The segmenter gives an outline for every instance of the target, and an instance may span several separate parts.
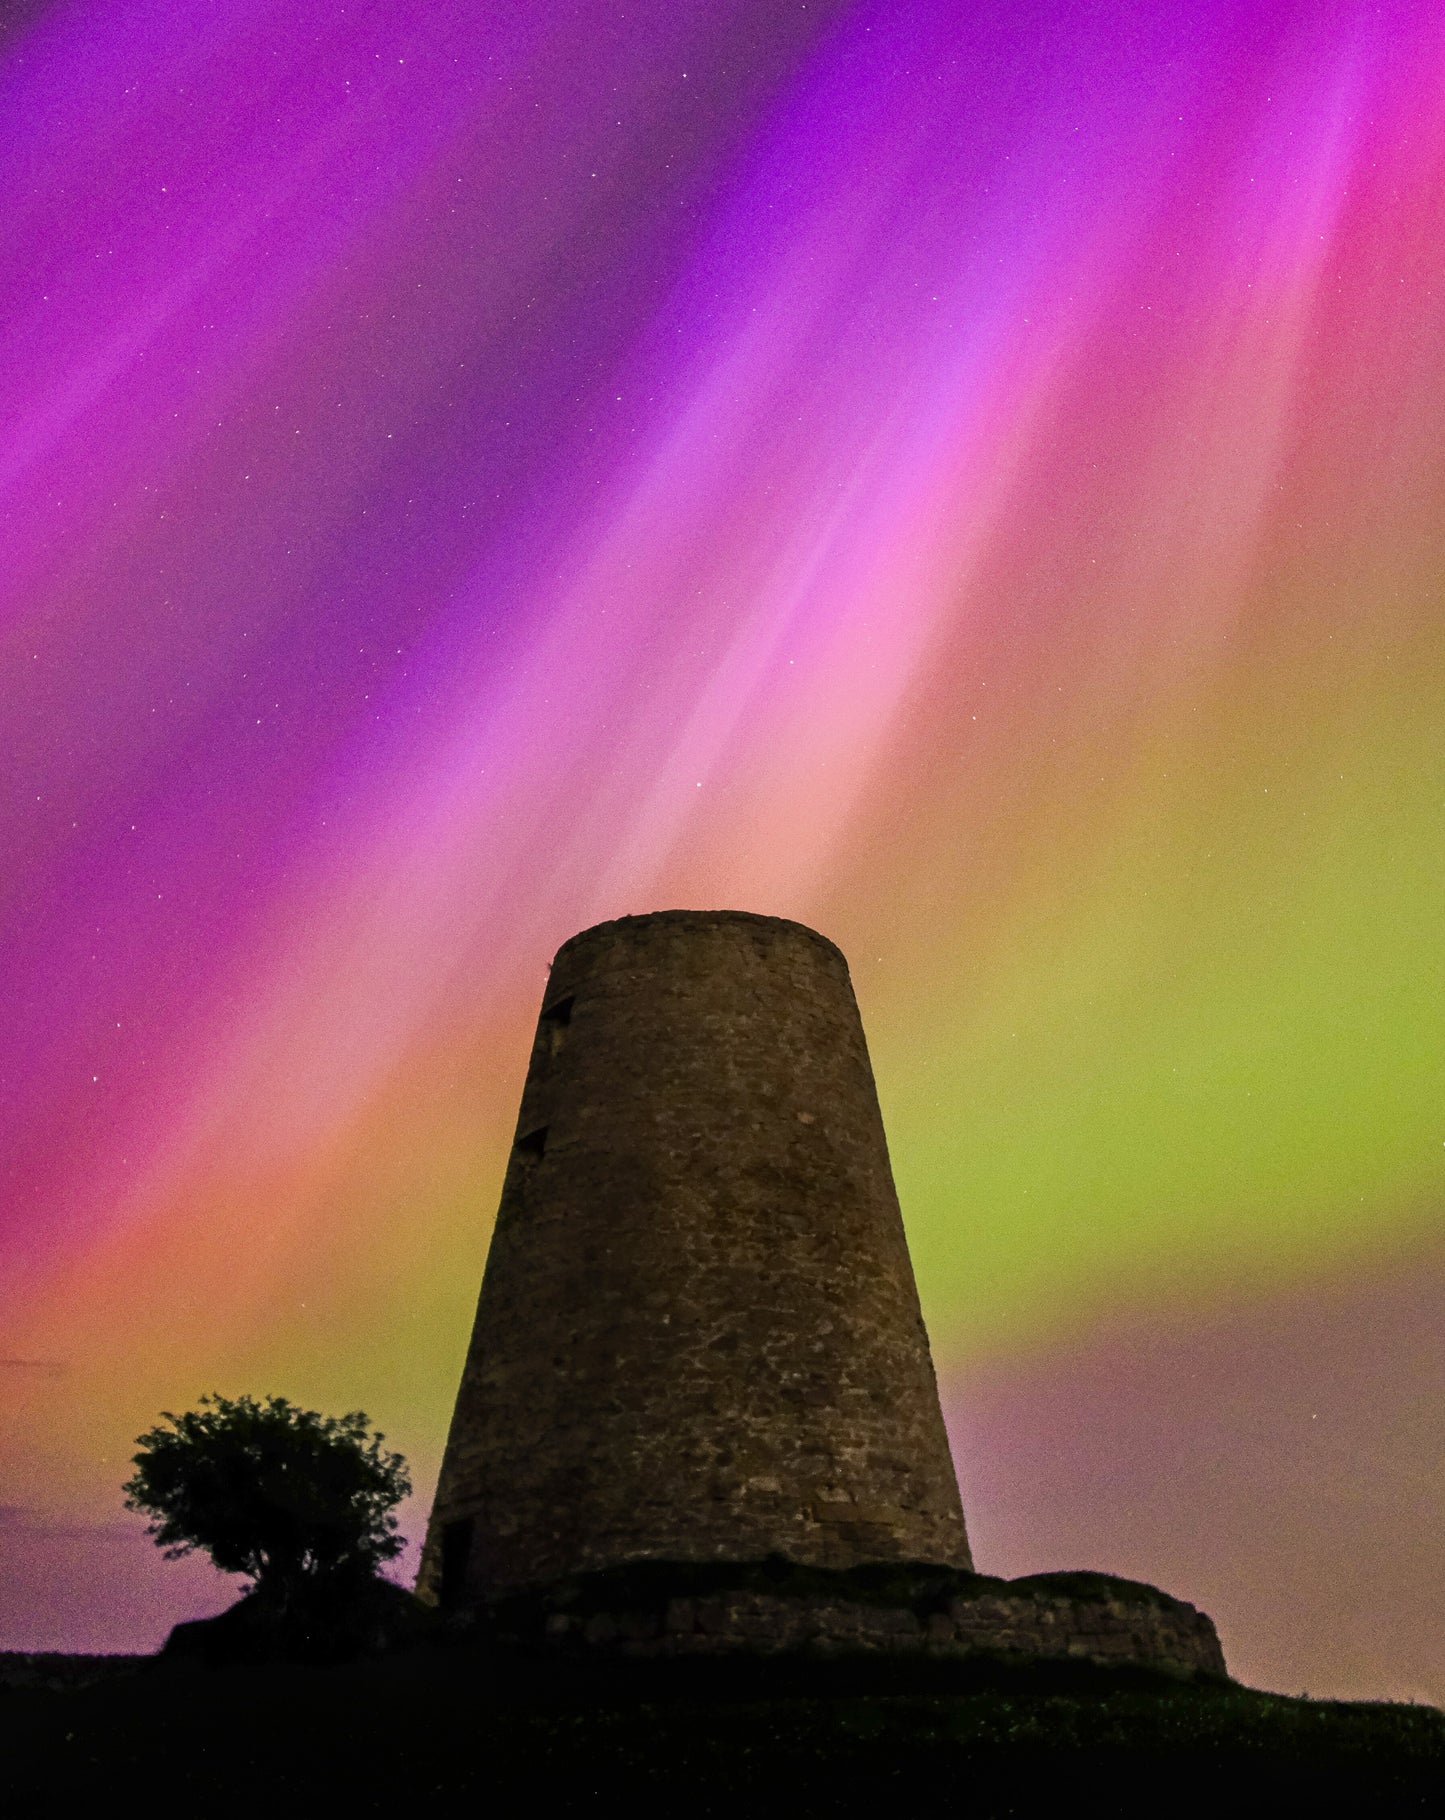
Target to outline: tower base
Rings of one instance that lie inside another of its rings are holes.
[[[643,1562],[573,1578],[454,1615],[454,1623],[486,1633],[494,1643],[534,1655],[580,1660],[780,1659],[890,1658],[896,1661],[1054,1663],[1117,1669],[1141,1669],[1189,1680],[1228,1680],[1223,1653],[1212,1621],[1195,1607],[1142,1583],[1095,1573],[1048,1573],[1011,1581],[926,1564],[877,1564],[841,1571],[804,1567],[776,1558],[756,1563]]]

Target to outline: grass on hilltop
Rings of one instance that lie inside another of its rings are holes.
[[[85,1799],[122,1811],[137,1800],[207,1817],[302,1813],[584,1813],[609,1796],[664,1813],[828,1815],[971,1816],[1195,1813],[1427,1815],[1445,1811],[1445,1715],[1425,1706],[1297,1700],[1230,1686],[1195,1686],[1058,1664],[1047,1673],[996,1670],[994,1684],[890,1690],[878,1661],[828,1664],[832,1680],[768,1687],[744,1665],[698,1677],[679,1664],[635,1679],[618,1673],[568,1685],[457,1645],[335,1667],[207,1668],[159,1662],[77,1691],[0,1688],[0,1784],[10,1816],[49,1815]]]

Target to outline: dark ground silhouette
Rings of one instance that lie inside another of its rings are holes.
[[[121,1660],[88,1687],[19,1686],[23,1658],[1,1659],[0,1783],[13,1816],[49,1815],[85,1799],[122,1812],[131,1804],[209,1816],[307,1813],[583,1813],[609,1800],[660,1813],[943,1816],[1259,1814],[1435,1815],[1445,1810],[1445,1715],[1425,1707],[1292,1700],[1230,1686],[1192,1687],[1145,1674],[1069,1667],[1009,1671],[996,1665],[881,1665],[877,1662],[562,1665],[499,1656],[476,1645],[430,1643],[332,1667],[295,1664],[206,1667],[192,1655]],[[62,1659],[30,1659],[30,1681],[61,1680]]]

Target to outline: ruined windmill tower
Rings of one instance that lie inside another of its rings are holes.
[[[823,1568],[899,1560],[970,1567],[964,1524],[859,1015],[842,953],[814,931],[788,921],[736,912],[677,911],[606,922],[567,941],[551,970],[421,1568],[419,1591],[451,1607],[637,1560],[756,1561],[772,1555]]]

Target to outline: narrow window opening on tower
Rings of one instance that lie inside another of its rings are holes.
[[[514,1147],[519,1156],[524,1160],[535,1162],[541,1158],[545,1150],[548,1132],[548,1127],[544,1126],[535,1129],[518,1139]]]
[[[554,1057],[566,1042],[566,1032],[571,1020],[574,996],[568,995],[542,1011],[540,1022],[542,1035],[547,1051]]]
[[[465,1592],[466,1574],[473,1540],[474,1524],[472,1518],[462,1518],[446,1524],[442,1532],[440,1603],[444,1609],[460,1604]]]

